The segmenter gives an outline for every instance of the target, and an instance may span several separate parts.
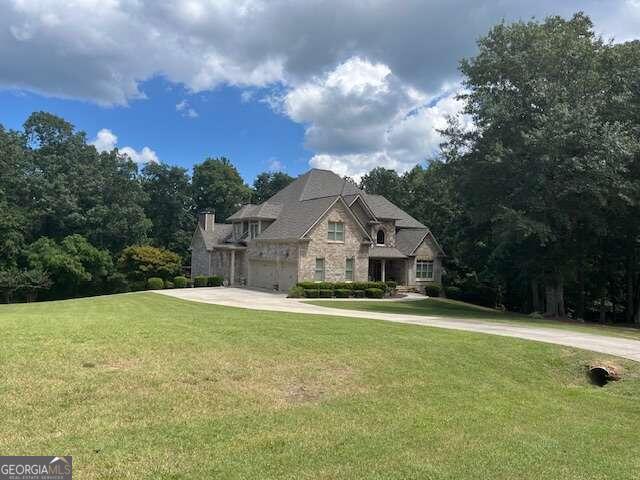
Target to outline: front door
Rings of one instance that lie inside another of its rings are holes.
[[[380,281],[382,277],[381,262],[380,260],[369,259],[369,281]]]

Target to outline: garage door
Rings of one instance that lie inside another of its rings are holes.
[[[297,271],[296,264],[292,263],[280,263],[279,265],[275,262],[258,261],[254,260],[250,262],[249,286],[268,289],[272,289],[277,285],[280,291],[286,291],[296,283],[297,275]]]

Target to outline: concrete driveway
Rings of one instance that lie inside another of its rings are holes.
[[[186,300],[249,309],[338,316],[384,320],[393,322],[475,332],[537,341],[584,349],[640,361],[640,341],[603,335],[577,332],[562,329],[502,324],[482,320],[421,316],[337,309],[307,304],[300,299],[287,299],[285,293],[276,293],[240,288],[194,288],[188,289],[157,290],[156,293]],[[425,298],[417,295],[400,300]],[[381,302],[398,300],[368,300]]]

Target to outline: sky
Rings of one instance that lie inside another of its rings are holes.
[[[462,107],[455,97],[460,89],[459,59],[475,55],[477,39],[496,23],[558,15],[568,18],[579,10],[590,15],[600,36],[618,42],[640,38],[640,0],[421,0],[125,0],[0,0],[0,125],[18,130],[32,111],[45,110],[72,122],[100,151],[115,148],[139,163],[159,161],[188,168],[208,157],[227,156],[249,184],[259,172],[281,170],[295,176],[314,166],[357,178],[378,165],[403,172],[436,155],[441,138],[438,132]]]

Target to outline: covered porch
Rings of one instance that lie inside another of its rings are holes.
[[[408,257],[403,254],[394,247],[373,247],[370,252],[369,257],[369,263],[368,276],[370,281],[394,281],[401,285],[407,285],[408,281]]]

